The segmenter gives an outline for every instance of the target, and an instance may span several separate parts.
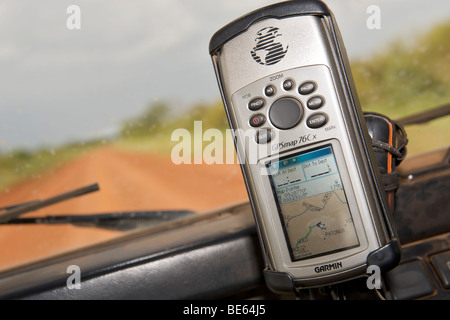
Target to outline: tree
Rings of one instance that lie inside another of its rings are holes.
[[[169,112],[169,108],[167,104],[163,102],[158,102],[153,104],[152,104],[147,108],[143,114],[136,117],[125,122],[121,130],[121,135],[122,137],[151,135],[157,131],[163,126],[165,121],[167,121],[167,117]]]

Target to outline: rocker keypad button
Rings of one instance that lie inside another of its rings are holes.
[[[303,116],[303,107],[300,101],[293,98],[287,97],[283,97],[274,102],[271,107],[269,111],[269,118],[273,125],[279,129],[287,130],[292,128],[296,126],[301,120]]]

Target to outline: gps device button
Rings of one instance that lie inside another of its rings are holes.
[[[294,82],[292,80],[288,79],[283,82],[283,89],[287,91],[293,90],[292,89],[294,86]]]
[[[255,139],[258,144],[265,144],[271,141],[273,137],[273,132],[269,129],[260,129],[256,134],[256,135]]]
[[[265,100],[261,98],[254,98],[256,99],[252,99],[248,104],[248,108],[252,111],[256,111],[262,108],[265,104]]]
[[[315,83],[310,81],[302,83],[299,87],[298,90],[298,92],[302,95],[307,95],[315,91],[316,87]]]
[[[293,98],[285,97],[279,99],[273,103],[269,111],[269,116],[270,120],[275,127],[286,130],[295,127],[301,120],[303,116],[303,107],[300,101]]]
[[[323,126],[327,123],[328,119],[328,117],[323,113],[315,113],[308,117],[308,118],[306,121],[308,127],[314,129],[319,128]]]
[[[264,92],[266,96],[270,97],[274,95],[276,91],[274,86],[270,85],[269,85],[265,88]]]
[[[307,102],[307,107],[312,110],[314,110],[318,109],[324,105],[324,100],[322,97],[318,96],[313,96],[315,97],[311,97]]]
[[[251,117],[249,122],[250,126],[255,127],[259,127],[264,124],[266,119],[265,118],[264,116],[260,114],[256,114]]]

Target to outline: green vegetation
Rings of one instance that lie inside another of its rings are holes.
[[[393,42],[386,50],[366,60],[352,62],[352,69],[359,96],[364,110],[376,111],[387,115],[395,119],[429,109],[450,102],[450,42],[448,38],[450,31],[450,22],[437,26],[421,36],[413,43],[398,41]]]
[[[43,148],[33,151],[18,150],[0,153],[0,192],[6,190],[11,185],[27,179],[40,177],[42,173],[52,168],[60,166],[70,160],[75,158],[81,154],[85,154],[103,144],[101,141],[92,141],[85,143],[72,143],[62,147],[54,148]]]
[[[361,103],[365,111],[375,111],[386,115],[393,119],[397,119],[450,103],[450,42],[447,37],[450,33],[450,23],[444,23],[425,33],[412,43],[395,41],[383,52],[364,60],[352,62],[352,70]],[[449,118],[446,117],[421,126],[412,126],[406,127],[409,139],[408,152],[409,156],[441,148],[450,144]]]
[[[193,138],[194,125],[195,121],[202,121],[202,128],[203,132],[208,129],[216,128],[224,132],[229,128],[222,102],[218,100],[214,103],[194,105],[186,111],[175,117],[170,115],[168,104],[158,102],[152,105],[145,111],[143,115],[132,119],[125,122],[122,128],[120,136],[114,143],[115,146],[123,149],[137,151],[147,151],[163,153],[170,153],[173,147],[179,141],[171,141],[172,132],[177,129],[182,128],[187,130],[192,133],[191,137]]]
[[[120,135],[123,137],[144,137],[149,135],[156,131],[160,131],[164,127],[164,123],[167,121],[170,108],[167,103],[156,103],[149,108],[141,115],[125,122],[122,126]]]

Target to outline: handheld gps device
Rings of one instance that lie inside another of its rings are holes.
[[[282,2],[252,12],[228,24],[213,35],[209,48],[229,123],[234,135],[236,148],[253,211],[266,264],[264,272],[266,283],[274,292],[286,292],[295,289],[317,287],[340,282],[365,275],[369,265],[377,265],[382,271],[391,269],[399,262],[400,247],[395,234],[370,139],[356,93],[345,49],[333,15],[326,5],[320,1],[304,0]]]

